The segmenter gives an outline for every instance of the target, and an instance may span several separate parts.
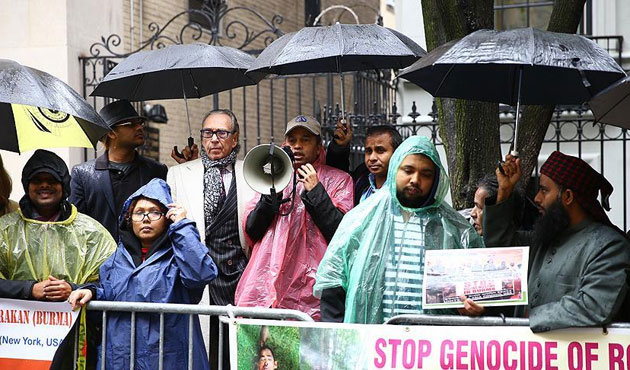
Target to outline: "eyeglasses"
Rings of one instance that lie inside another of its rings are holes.
[[[201,137],[204,138],[209,139],[213,137],[216,133],[217,138],[221,140],[224,140],[228,138],[230,134],[234,133],[234,131],[222,130],[202,129],[201,131],[200,129]]]
[[[137,120],[133,121],[130,121],[114,125],[113,127],[123,127],[128,126],[135,127],[139,126],[144,127],[145,125],[145,121],[143,120]]]
[[[134,222],[143,222],[146,216],[150,221],[156,221],[160,219],[164,214],[162,212],[156,211],[152,211],[150,212],[133,212],[131,215],[131,220]]]

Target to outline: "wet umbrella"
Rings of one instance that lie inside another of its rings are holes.
[[[39,70],[24,66],[12,60],[0,59],[0,117],[2,128],[0,139],[0,149],[21,153],[25,151],[42,148],[71,147],[81,147],[94,148],[98,140],[110,129],[92,107],[72,88],[57,78]]]
[[[521,104],[581,104],[615,81],[623,77],[625,73],[608,53],[591,40],[579,35],[548,32],[529,28],[505,31],[479,30],[461,39],[452,41],[433,50],[422,59],[404,70],[398,75],[425,89],[434,96],[504,103],[517,106],[514,150],[517,154],[518,118]]]
[[[199,98],[223,91],[238,87],[256,84],[264,75],[256,74],[246,76],[245,72],[254,61],[254,57],[235,48],[200,44],[181,44],[153,50],[134,53],[125,59],[107,74],[91,95],[108,97],[133,101],[169,99],[184,99],[189,129],[189,146],[192,146],[192,134],[186,98]]]
[[[295,32],[284,35],[265,48],[252,65],[247,73],[261,73],[281,75],[288,75],[314,73],[339,73],[341,78],[342,115],[345,111],[344,102],[344,93],[343,72],[382,69],[400,69],[410,65],[426,53],[419,45],[401,33],[375,24],[350,25],[338,23],[332,26],[318,27],[307,27]]]
[[[618,81],[598,94],[591,100],[589,101],[589,105],[595,117],[596,121],[603,123],[617,126],[626,129],[630,129],[630,76]]]

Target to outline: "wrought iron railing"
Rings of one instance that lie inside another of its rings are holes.
[[[546,133],[541,150],[540,161],[544,160],[551,151],[558,150],[584,159],[595,169],[606,176],[616,190],[611,199],[612,211],[609,215],[614,223],[624,230],[628,229],[628,209],[627,200],[628,180],[627,171],[630,137],[626,129],[594,122],[593,116],[587,106],[557,106]],[[397,124],[400,120],[394,104],[391,109],[392,113],[350,114],[348,118],[353,128],[350,163],[352,169],[363,161],[365,133],[370,126],[380,124],[395,124],[403,138],[415,135],[427,136],[438,146],[443,145],[436,113],[432,112],[427,115],[419,115],[414,101],[412,111],[408,115],[412,122]],[[514,109],[508,106],[500,105],[500,140],[504,154],[508,151],[514,135]],[[330,141],[339,115],[338,110],[325,107],[322,118],[325,141]],[[536,166],[533,176],[538,177],[538,166]]]

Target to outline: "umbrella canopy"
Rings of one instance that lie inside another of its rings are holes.
[[[187,98],[199,98],[212,94],[238,87],[255,84],[264,76],[255,74],[246,77],[245,72],[254,61],[254,57],[244,52],[234,48],[201,44],[181,44],[153,50],[134,53],[125,59],[107,74],[91,95],[110,97],[132,101]]]
[[[362,24],[358,25],[336,24],[331,26],[319,27],[307,27],[295,32],[286,34],[276,40],[261,52],[247,73],[262,72],[280,75],[356,71],[378,69],[401,69],[411,64],[426,53],[419,45],[401,33],[375,24]]]
[[[45,72],[24,66],[12,60],[0,59],[0,120],[2,127],[2,135],[0,135],[0,149],[21,153],[25,151],[42,148],[71,147],[95,147],[97,141],[110,129],[92,107],[75,91],[65,83]]]
[[[624,71],[605,50],[592,41],[580,35],[549,32],[528,28],[505,31],[480,30],[434,49],[422,59],[401,72],[399,76],[413,82],[435,96],[494,102],[516,105],[520,99],[521,104],[581,104],[615,81],[625,76]]]
[[[589,105],[595,117],[596,121],[603,123],[617,126],[623,128],[630,129],[630,76],[620,80],[604,90],[594,97],[589,103]]]

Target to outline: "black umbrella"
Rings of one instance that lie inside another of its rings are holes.
[[[0,139],[0,148],[18,153],[39,148],[72,147],[95,147],[98,140],[110,129],[93,108],[71,87],[55,77],[42,71],[24,66],[12,60],[0,59],[0,117],[2,128]]]
[[[595,117],[596,121],[603,123],[617,126],[626,129],[630,129],[630,76],[620,80],[599,93],[589,101],[589,105]]]
[[[265,48],[252,65],[248,73],[264,73],[280,75],[287,75],[313,73],[339,73],[341,77],[342,115],[344,111],[344,93],[343,72],[380,69],[401,69],[411,64],[426,53],[419,45],[401,33],[375,24],[351,25],[337,23],[333,26],[317,27],[307,27],[295,32],[284,35]]]
[[[608,53],[592,41],[580,35],[549,32],[528,28],[505,31],[480,30],[434,49],[421,60],[402,71],[400,76],[418,85],[435,96],[504,103],[517,106],[514,150],[517,154],[516,141],[518,133],[518,118],[521,104],[581,104],[626,74]]]
[[[189,133],[189,145],[192,145],[192,134],[188,111],[187,98],[199,98],[216,93],[238,87],[255,84],[264,76],[259,74],[246,76],[245,72],[254,60],[252,56],[235,48],[200,44],[182,44],[154,50],[135,53],[125,59],[107,74],[91,95],[109,97],[134,101],[168,99],[185,99]]]

